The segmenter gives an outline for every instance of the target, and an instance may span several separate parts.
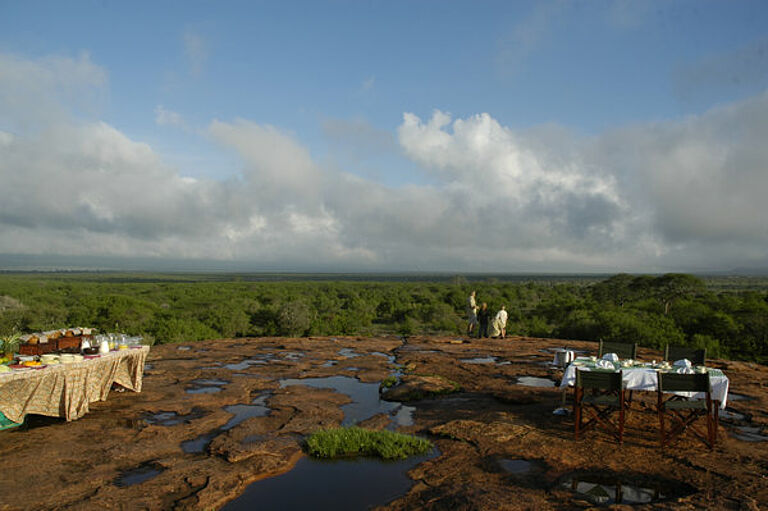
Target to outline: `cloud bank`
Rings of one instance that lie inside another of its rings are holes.
[[[768,188],[768,93],[681,120],[629,126],[585,138],[556,125],[523,131],[511,130],[486,113],[456,119],[437,109],[428,119],[406,112],[395,136],[379,146],[403,153],[427,176],[430,184],[391,186],[319,164],[296,138],[280,128],[244,119],[211,121],[204,132],[208,140],[239,156],[241,171],[229,180],[193,179],[166,164],[153,148],[82,112],[92,96],[106,93],[107,73],[84,55],[76,59],[54,58],[31,61],[0,54],[0,186],[0,253],[100,255],[231,260],[284,269],[494,271],[646,271],[721,269],[764,264],[768,253],[768,202],[761,197]],[[158,106],[156,122],[163,124],[181,122],[174,113]]]

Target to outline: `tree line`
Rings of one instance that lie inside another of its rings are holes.
[[[662,349],[668,343],[707,348],[709,356],[768,362],[768,293],[763,286],[717,286],[688,274],[638,275],[621,274],[601,279],[502,281],[493,278],[475,282],[461,277],[444,281],[338,281],[326,280],[247,281],[236,276],[225,280],[200,277],[157,276],[150,278],[114,275],[0,274],[0,335],[75,326],[91,326],[104,331],[121,331],[142,336],[159,343],[248,336],[331,336],[335,335],[428,334],[459,335],[466,330],[466,304],[470,290],[477,290],[478,302],[486,302],[494,312],[504,304],[509,314],[508,335],[570,339],[636,342],[647,347]]]

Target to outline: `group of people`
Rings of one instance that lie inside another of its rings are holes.
[[[477,338],[484,338],[490,337],[495,338],[505,338],[506,334],[506,327],[508,316],[505,305],[502,305],[491,322],[491,312],[486,302],[484,302],[478,307],[476,299],[476,291],[473,290],[469,296],[467,305],[468,321],[467,335],[472,336],[476,326],[478,329]],[[489,325],[492,329],[489,336]]]

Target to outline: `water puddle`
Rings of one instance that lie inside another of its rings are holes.
[[[189,382],[194,385],[203,386],[217,386],[226,385],[230,383],[229,381],[220,379],[196,379]]]
[[[224,407],[224,410],[234,415],[221,429],[222,431],[226,431],[246,420],[253,417],[262,417],[268,415],[271,411],[269,407],[263,405],[268,397],[268,396],[261,396],[253,400],[252,405],[233,405]]]
[[[460,362],[474,364],[487,364],[496,362],[496,357],[490,356],[485,357],[480,357],[464,359],[460,359]]]
[[[140,484],[159,475],[163,470],[152,464],[144,465],[132,470],[122,473],[114,482],[115,485],[119,487],[126,487]]]
[[[416,408],[412,406],[402,405],[391,415],[391,424],[386,427],[390,430],[395,430],[399,427],[403,427],[412,426],[414,423],[413,414]]]
[[[505,459],[499,459],[498,462],[499,466],[505,471],[512,474],[523,474],[529,472],[534,468],[534,464],[532,462],[522,459]]]
[[[749,401],[754,400],[754,398],[746,395],[729,392],[727,398],[728,400],[735,401]]]
[[[727,407],[726,410],[719,410],[719,418],[727,422],[742,422],[750,420],[746,415],[735,411]]]
[[[284,359],[292,361],[299,361],[303,356],[304,358],[304,353],[294,352],[286,352],[282,354],[282,355]]]
[[[279,380],[281,388],[296,385],[304,385],[316,388],[332,389],[339,393],[346,394],[354,401],[341,407],[344,414],[342,425],[346,426],[357,423],[379,413],[391,414],[395,412],[398,407],[403,406],[399,403],[383,401],[379,397],[379,383],[363,383],[354,378],[343,376],[332,376],[332,377],[297,379],[285,379]]]
[[[188,424],[192,420],[200,418],[204,415],[204,412],[200,409],[195,408],[189,413],[185,415],[180,415],[176,412],[169,411],[159,412],[145,416],[143,420],[148,424],[152,425],[167,426],[173,426],[184,423]]]
[[[534,377],[530,376],[522,376],[517,378],[516,384],[519,385],[535,387],[544,388],[551,388],[555,387],[555,382],[547,378]]]
[[[251,358],[249,359],[245,359],[239,363],[227,364],[223,367],[230,370],[244,370],[248,368],[253,365],[263,365],[268,363],[260,358]]]
[[[224,410],[234,415],[225,425],[213,431],[200,435],[194,439],[185,441],[180,444],[183,452],[190,454],[202,453],[214,438],[224,431],[229,430],[249,418],[266,416],[271,412],[270,408],[266,406],[267,399],[272,395],[269,391],[253,399],[252,405],[234,405],[223,407]],[[251,435],[244,440],[245,444],[249,441],[258,441],[254,438],[258,435]]]
[[[217,387],[196,387],[194,388],[186,389],[185,393],[194,394],[211,394],[221,392],[223,388]]]
[[[314,509],[332,509],[336,511],[347,511],[367,509],[383,505],[405,494],[413,486],[413,481],[407,477],[406,473],[420,463],[437,456],[437,451],[427,455],[412,457],[402,461],[386,462],[375,459],[360,458],[349,460],[324,461],[308,457],[301,458],[292,470],[280,476],[261,480],[250,485],[241,496],[225,505],[222,510],[230,511],[260,509],[280,509],[284,511]]]
[[[329,360],[322,364],[321,363],[321,367],[331,367],[337,365],[337,361],[333,360]]]
[[[358,371],[361,369],[358,367],[349,367],[344,370],[348,371]]]
[[[180,444],[183,452],[190,454],[202,453],[213,439],[218,435],[218,431],[212,432],[201,435],[194,439],[185,441]]]
[[[354,358],[362,356],[362,354],[356,352],[350,348],[343,348],[338,351],[339,356],[343,356],[349,358]]]
[[[189,346],[180,346],[176,348],[178,349],[176,350],[181,351],[187,351],[191,350],[191,347]]]
[[[737,439],[746,442],[761,442],[768,441],[768,435],[763,434],[761,426],[741,426],[736,428],[731,433],[732,436]]]
[[[579,497],[597,505],[627,504],[634,505],[658,502],[668,498],[679,497],[693,491],[691,487],[682,482],[645,480],[640,476],[636,477],[628,476],[624,477],[613,474],[574,474],[564,478],[560,484],[563,488],[567,488],[576,493]]]
[[[378,352],[372,352],[371,355],[382,357],[387,359],[389,363],[395,363],[396,357],[392,355],[386,353]]]

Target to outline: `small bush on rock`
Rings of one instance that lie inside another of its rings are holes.
[[[432,443],[425,439],[384,430],[378,431],[369,430],[357,427],[347,427],[322,430],[312,434],[306,441],[307,449],[310,455],[321,458],[332,458],[362,456],[373,456],[385,459],[404,459],[411,455],[424,454],[433,447]]]

